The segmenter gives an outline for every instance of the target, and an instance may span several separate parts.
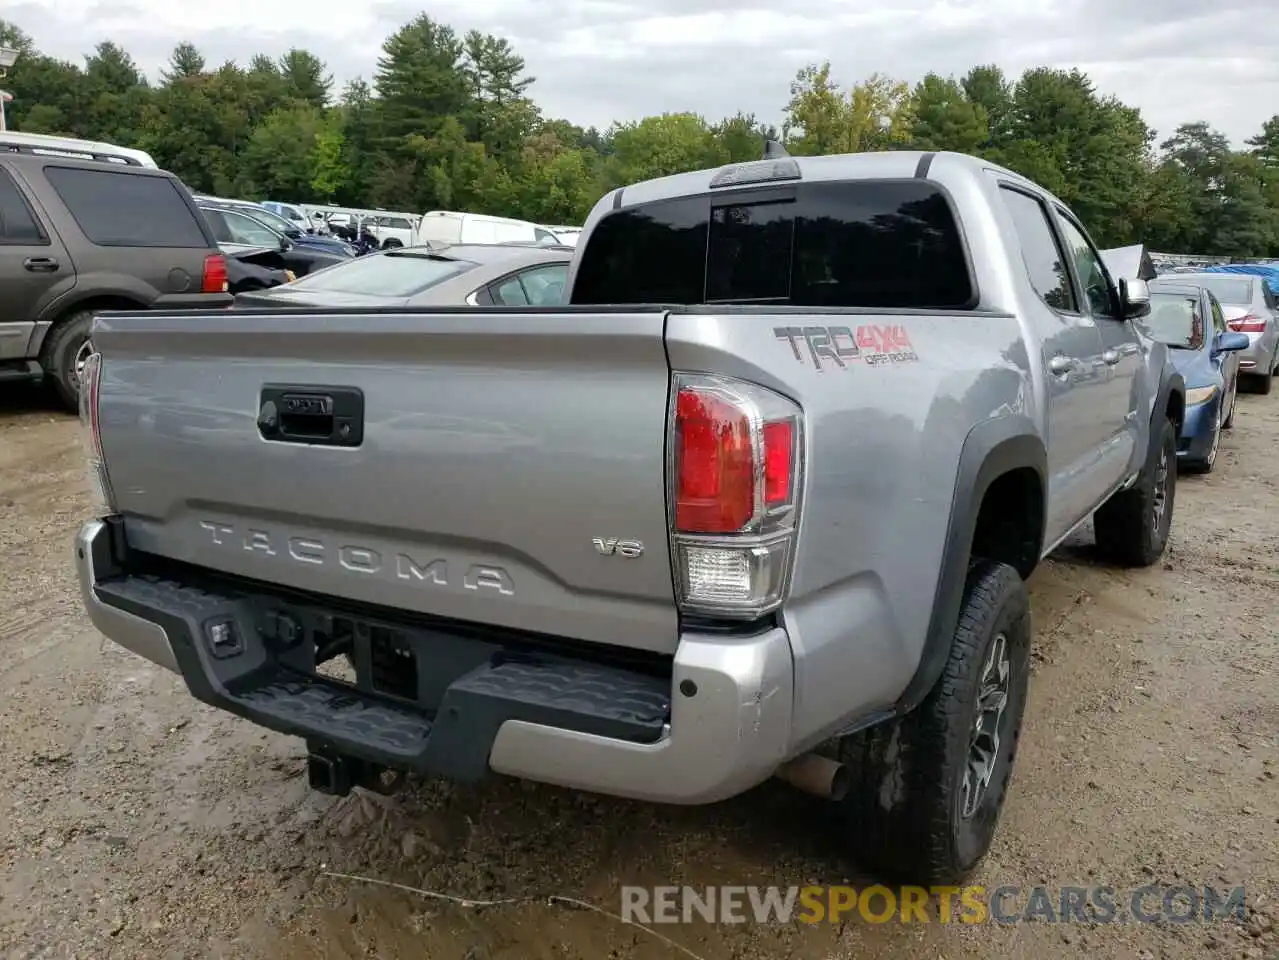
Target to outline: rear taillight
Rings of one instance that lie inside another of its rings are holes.
[[[94,351],[86,360],[82,370],[79,388],[79,404],[80,422],[83,429],[89,484],[95,510],[100,514],[114,513],[114,505],[101,440],[99,401],[100,387],[101,355]]]
[[[1227,321],[1229,329],[1235,332],[1252,333],[1261,333],[1265,331],[1266,327],[1266,320],[1255,315],[1250,314]]]
[[[202,280],[202,293],[225,293],[228,288],[228,274],[226,258],[220,254],[213,254],[205,257]]]
[[[783,601],[789,580],[803,476],[803,422],[801,409],[792,401],[768,389],[731,378],[698,374],[676,374],[673,385],[674,403],[671,439],[673,540],[681,609],[715,616],[756,617],[773,609]]]

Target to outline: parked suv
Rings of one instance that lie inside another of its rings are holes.
[[[88,334],[94,313],[112,309],[214,307],[230,305],[226,261],[185,187],[172,174],[143,165],[127,152],[58,156],[16,141],[11,143],[0,133],[0,381],[49,379],[64,404],[74,411],[78,402],[78,374],[89,351]]]

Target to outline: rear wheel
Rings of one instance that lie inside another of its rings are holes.
[[[73,412],[78,410],[80,375],[85,361],[92,351],[89,334],[93,313],[89,310],[83,310],[72,314],[58,322],[47,336],[40,353],[40,364],[62,404]]]
[[[1170,531],[1175,499],[1177,426],[1171,418],[1165,418],[1159,427],[1147,465],[1133,487],[1115,494],[1095,513],[1094,522],[1097,546],[1101,552],[1113,561],[1127,566],[1151,566],[1162,556]]]
[[[400,240],[393,238],[388,238],[383,244],[383,249],[403,248],[403,244]]]
[[[881,876],[906,883],[958,883],[983,859],[993,839],[1011,778],[1028,689],[1031,624],[1027,589],[1014,567],[978,559],[970,565],[960,617],[943,674],[921,706],[904,716],[842,739],[838,748],[853,777],[849,793],[840,803],[844,835],[855,859]]]

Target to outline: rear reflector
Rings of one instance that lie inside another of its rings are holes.
[[[1235,332],[1254,333],[1261,333],[1265,331],[1266,327],[1266,319],[1250,314],[1234,319],[1228,321],[1228,328]]]
[[[202,280],[202,293],[225,293],[228,288],[228,273],[226,259],[222,254],[213,254],[205,257]]]

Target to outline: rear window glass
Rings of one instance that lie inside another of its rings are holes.
[[[1252,283],[1249,279],[1205,276],[1194,277],[1192,282],[1209,290],[1223,303],[1239,305],[1250,304],[1252,300]]]
[[[1204,344],[1205,328],[1199,298],[1179,294],[1151,292],[1151,311],[1144,323],[1153,339],[1177,348],[1198,349]]]
[[[948,202],[936,186],[916,180],[801,184],[789,195],[769,191],[770,198],[703,196],[658,202],[606,215],[588,238],[573,291],[572,302],[588,304],[670,303],[674,304],[775,303],[820,307],[859,306],[877,308],[960,309],[971,307],[975,299],[963,244]]]
[[[467,261],[435,259],[419,255],[396,253],[388,253],[361,257],[300,279],[290,285],[290,289],[299,289],[393,297],[408,297],[421,292],[445,280],[474,268],[476,264]]]
[[[69,167],[45,166],[47,178],[87,238],[96,245],[171,248],[206,248],[211,246],[196,216],[170,178],[106,170],[89,170]]]

